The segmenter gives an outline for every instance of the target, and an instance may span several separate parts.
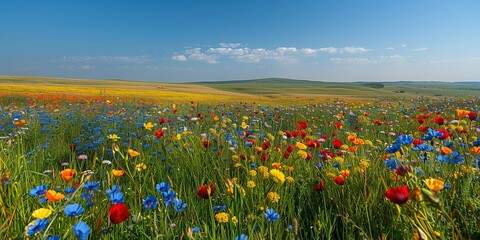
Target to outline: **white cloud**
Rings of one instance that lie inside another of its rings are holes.
[[[193,60],[199,61],[203,61],[208,63],[215,64],[219,62],[216,60],[216,56],[212,55],[208,55],[204,53],[201,52],[201,48],[196,48],[192,49],[186,50],[186,52],[188,55],[188,59]]]
[[[264,60],[268,60],[285,63],[298,63],[302,57],[314,57],[320,54],[334,54],[338,53],[355,54],[363,53],[370,50],[362,47],[349,47],[337,48],[333,47],[315,48],[298,48],[290,46],[284,46],[273,49],[241,47],[243,46],[239,43],[219,43],[220,47],[211,47],[206,49],[198,48],[192,48],[185,50],[184,54],[177,54],[172,56],[172,60],[179,61],[193,60],[211,63],[219,63],[219,60],[223,58],[228,58],[238,62],[251,63],[257,63]]]
[[[340,53],[347,53],[352,54],[363,53],[368,51],[369,50],[362,47],[344,47],[339,50]]]
[[[395,47],[386,47],[388,48],[384,48],[387,50],[395,50]]]
[[[172,60],[177,61],[187,61],[187,60],[186,56],[182,54],[183,55],[176,55],[172,56]]]

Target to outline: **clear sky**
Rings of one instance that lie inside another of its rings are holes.
[[[181,0],[159,1],[90,0],[74,1],[0,0],[0,75],[29,75],[78,78],[147,80],[156,81],[204,81],[277,77],[330,81],[372,81],[427,80],[457,81],[480,80],[480,1],[428,0],[379,1],[343,0],[317,1],[249,0],[235,1]]]

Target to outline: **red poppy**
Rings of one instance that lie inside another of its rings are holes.
[[[384,195],[388,200],[396,204],[402,204],[407,202],[409,195],[408,185],[404,185],[403,186],[391,188],[386,191]]]
[[[307,133],[306,131],[302,130],[301,129],[300,134],[303,140],[305,137],[306,137]]]
[[[168,120],[162,117],[159,119],[159,123],[162,124],[168,122]]]
[[[163,137],[164,133],[162,129],[158,129],[158,130],[154,132],[155,136],[158,138],[159,138]]]
[[[383,124],[380,120],[375,119],[373,122],[375,125],[379,125],[379,126]]]
[[[345,180],[343,176],[339,175],[340,176],[338,176],[333,180],[339,185],[344,185]]]
[[[205,184],[199,187],[197,193],[198,196],[204,199],[207,199],[214,194],[214,185],[212,182],[208,188]]]
[[[264,150],[265,150],[269,148],[270,146],[270,142],[266,141],[265,140],[262,144],[263,151]]]
[[[296,137],[300,134],[300,131],[296,130],[293,130],[292,132],[292,136],[295,138]]]
[[[413,142],[414,145],[417,146],[423,144],[423,141],[422,141],[418,139],[414,139]]]
[[[310,140],[311,141],[307,141],[307,146],[310,148],[315,148],[319,146],[320,146],[319,142],[314,141]]]
[[[305,160],[309,160],[313,158],[311,157],[313,157],[311,153],[307,153],[307,158],[306,156]]]
[[[291,132],[287,130],[286,129],[285,134],[287,137],[287,138],[291,138],[292,136]]]
[[[476,119],[477,117],[477,113],[475,112],[471,112],[467,115],[468,117],[471,121],[472,121]]]
[[[118,224],[128,219],[129,219],[130,215],[128,208],[124,203],[118,203],[120,204],[115,204],[111,205],[108,215],[110,219],[114,224]]]
[[[447,130],[441,129],[437,129],[434,131],[443,133],[442,137],[438,138],[441,140],[445,140],[446,139],[451,135],[449,131]]]
[[[204,148],[206,148],[210,146],[211,144],[211,142],[207,141],[202,141],[202,144]]]
[[[294,151],[293,150],[296,148],[292,145],[288,145],[287,150],[286,151],[290,153]]]
[[[442,117],[437,117],[433,120],[439,125],[443,125],[445,123],[445,119]]]
[[[284,159],[288,159],[288,158],[290,154],[290,152],[286,151],[286,153],[285,151],[283,155]]]
[[[333,140],[333,144],[335,149],[339,149],[343,144],[342,141],[336,138]]]
[[[339,130],[342,129],[342,123],[338,121],[338,122],[335,123],[336,130],[337,129]]]
[[[424,117],[422,116],[421,116],[417,118],[417,120],[419,124],[423,124],[425,121]]]
[[[421,132],[425,132],[430,128],[427,126],[422,126],[422,125],[418,127],[418,130]]]
[[[297,124],[298,128],[301,130],[305,129],[309,126],[308,125],[307,123],[302,121],[298,121]]]

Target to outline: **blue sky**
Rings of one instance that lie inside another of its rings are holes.
[[[205,81],[278,77],[327,81],[377,81],[422,80],[460,81],[480,80],[480,1],[407,0],[403,1],[335,1],[258,1],[253,0],[233,1],[121,1],[69,1],[1,0],[0,5],[0,75],[21,75],[105,79],[117,78],[123,79],[159,81]]]

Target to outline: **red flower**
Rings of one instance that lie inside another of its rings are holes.
[[[430,128],[426,126],[422,126],[422,125],[418,127],[418,130],[421,132],[425,132]]]
[[[118,203],[120,204],[115,204],[111,205],[108,215],[110,219],[114,224],[118,224],[128,219],[129,219],[130,215],[129,211],[127,207],[124,203]]]
[[[270,147],[270,143],[268,141],[264,141],[262,144],[263,151],[264,150],[265,150],[269,148]]]
[[[373,122],[375,125],[379,125],[379,126],[383,124],[380,120],[375,119]]]
[[[299,120],[297,123],[298,128],[301,130],[306,129],[308,126],[309,125],[305,122]]]
[[[337,129],[339,130],[342,129],[342,123],[339,121],[335,123],[336,130]]]
[[[292,132],[292,136],[295,138],[296,137],[300,134],[300,131],[296,130],[293,130]]]
[[[214,185],[212,182],[208,188],[205,184],[199,187],[197,193],[198,196],[204,199],[207,199],[214,194]]]
[[[333,144],[335,149],[339,149],[343,144],[342,141],[336,138],[333,140]]]
[[[441,129],[437,129],[434,131],[443,133],[443,136],[438,139],[443,140],[447,139],[450,135],[451,135],[449,131],[447,130]]]
[[[283,155],[284,159],[288,159],[288,158],[290,154],[290,152],[286,151],[285,151]]]
[[[477,113],[475,112],[471,112],[467,115],[468,117],[471,121],[472,121],[476,119],[477,117]]]
[[[311,157],[313,157],[311,153],[307,153],[307,158],[306,156],[305,160],[309,160],[313,158]]]
[[[414,139],[413,142],[414,145],[417,146],[423,144],[423,141],[422,141],[418,139]]]
[[[443,125],[445,123],[445,119],[442,117],[438,117],[433,120],[439,125]]]
[[[290,153],[294,151],[293,150],[296,148],[292,145],[290,145],[288,146],[286,151]]]
[[[164,133],[162,129],[158,129],[158,130],[154,132],[155,136],[158,138],[159,138],[163,137]]]
[[[243,160],[247,159],[247,156],[246,155],[242,153],[241,155],[240,153],[240,158]]]
[[[159,123],[162,124],[167,122],[169,121],[164,118],[162,116],[159,120]]]
[[[339,185],[344,185],[344,183],[345,181],[343,176],[340,175],[338,176],[333,180]]]
[[[320,143],[315,141],[309,140],[311,141],[307,141],[307,146],[310,148],[315,148],[321,145],[320,144]]]
[[[306,131],[302,130],[301,129],[300,134],[303,140],[305,138],[307,134]]]
[[[425,121],[424,116],[419,116],[417,119],[417,120],[419,124],[423,124]]]
[[[287,137],[287,138],[291,138],[292,136],[291,132],[287,130],[286,129],[285,134]]]
[[[409,197],[409,192],[408,187],[407,185],[403,185],[403,186],[391,188],[386,191],[384,195],[385,199],[386,198],[393,203],[397,204],[401,204],[406,203]]]

